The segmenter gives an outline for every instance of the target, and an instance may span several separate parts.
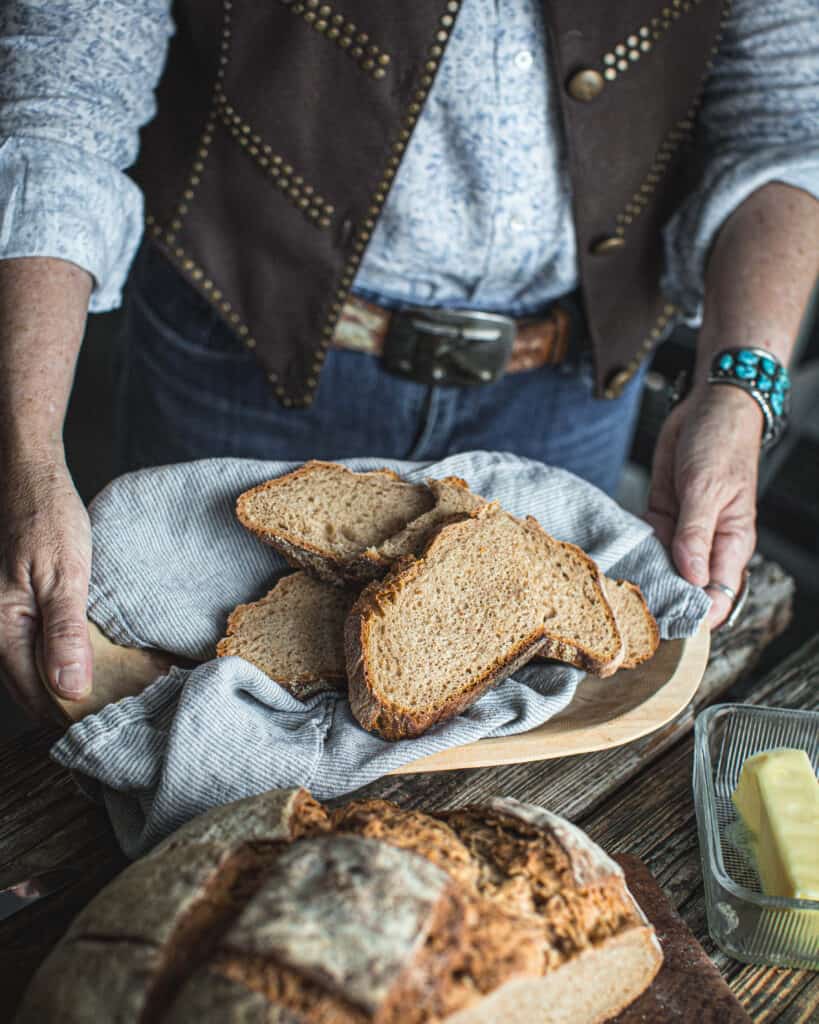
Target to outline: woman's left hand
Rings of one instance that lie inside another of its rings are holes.
[[[754,550],[758,461],[763,420],[761,411],[752,398],[734,386],[703,384],[673,409],[662,429],[654,455],[650,493],[646,517],[671,553],[680,574],[692,583],[703,587],[714,581],[726,585],[739,595],[746,566]],[[711,629],[721,624],[730,614],[733,604],[729,596],[715,587],[707,591],[713,602],[708,619]]]

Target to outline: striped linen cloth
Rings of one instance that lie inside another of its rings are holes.
[[[282,558],[243,529],[234,518],[235,497],[245,489],[294,469],[296,464],[232,459],[215,459],[143,470],[116,479],[90,507],[95,545],[88,614],[110,638],[120,644],[163,649],[204,663],[191,670],[174,669],[136,697],[126,698],[73,726],[52,750],[52,757],[71,770],[89,794],[104,800],[121,845],[129,856],[138,856],[190,818],[211,807],[272,788],[306,785],[320,800],[341,796],[415,759],[452,746],[529,730],[566,708],[583,673],[555,664],[530,664],[493,689],[462,714],[416,739],[390,743],[366,732],[354,721],[344,696],[324,692],[302,704],[248,662],[236,657],[213,659],[214,649],[234,605],[260,597],[287,568]],[[710,605],[706,594],[680,579],[650,528],[591,485],[566,472],[508,454],[471,451],[430,464],[373,459],[347,460],[349,468],[362,471],[387,466],[411,481],[457,474],[473,489],[517,515],[533,514],[547,531],[588,551],[608,575],[635,580],[641,587],[666,639],[693,635]]]

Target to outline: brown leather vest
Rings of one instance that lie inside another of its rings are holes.
[[[310,404],[335,324],[431,86],[459,10],[459,0],[178,0],[174,8],[177,30],[158,95],[159,115],[145,128],[136,177],[146,192],[148,233],[259,359],[284,406]],[[661,228],[691,186],[690,143],[703,88],[730,0],[591,0],[545,0],[545,13],[569,146],[581,278],[600,396],[615,398],[659,339],[675,310],[660,296]]]

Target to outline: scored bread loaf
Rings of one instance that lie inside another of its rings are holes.
[[[444,814],[405,811],[382,800],[353,802],[330,814],[302,790],[264,794],[202,815],[122,873],[84,909],[33,978],[16,1019],[18,1024],[135,1024],[158,1021],[180,1024],[455,1024],[598,1024],[623,1009],[650,985],[663,959],[656,937],[627,888],[621,869],[572,824],[542,809],[507,799]]]
[[[217,645],[217,657],[237,655],[250,662],[300,700],[305,700],[318,692],[329,689],[347,689],[343,638],[344,622],[357,596],[357,591],[329,585],[302,572],[296,572],[279,580],[266,596],[253,603],[239,605],[229,616],[225,636]]]
[[[345,623],[345,645],[350,704],[357,721],[365,728],[391,740],[415,736],[466,709],[493,684],[507,677],[538,652],[606,677],[616,671],[625,656],[625,645],[604,590],[604,580],[596,564],[576,546],[554,540],[533,519],[519,520],[488,505],[466,519],[442,527],[420,557],[403,559],[383,581],[371,583],[356,602]]]
[[[388,469],[357,473],[335,463],[311,461],[291,473],[263,483],[238,496],[235,512],[242,525],[282,554],[290,563],[332,583],[364,582],[383,576],[398,557],[418,552],[441,523],[453,515],[463,515],[486,503],[459,478],[451,477],[422,484],[409,484]]]

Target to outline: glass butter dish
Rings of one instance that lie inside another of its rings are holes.
[[[819,713],[732,704],[721,704],[705,710],[696,720],[693,783],[709,932],[719,947],[728,955],[742,962],[819,970],[819,901],[765,896],[748,846],[748,837],[731,799],[744,761],[753,754],[785,746],[806,750],[815,774],[819,771]]]

